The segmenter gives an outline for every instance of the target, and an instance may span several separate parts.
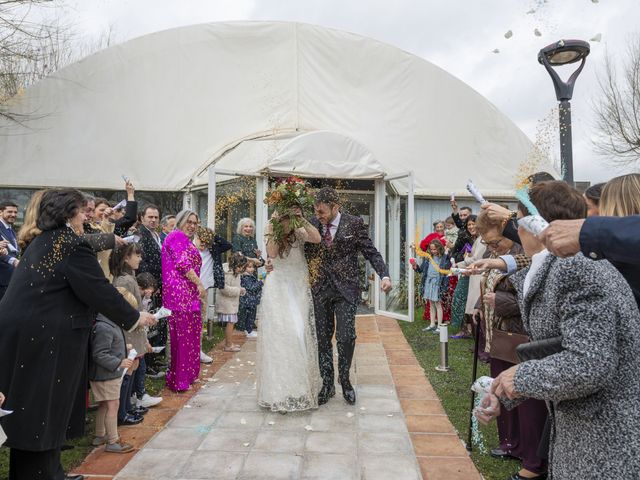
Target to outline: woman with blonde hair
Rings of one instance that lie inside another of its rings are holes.
[[[23,225],[20,229],[18,235],[18,244],[23,252],[35,237],[42,233],[36,224],[42,197],[46,190],[38,190],[33,194],[26,207]]]
[[[622,217],[640,214],[640,174],[635,173],[612,178],[603,188],[599,206],[599,214],[602,216],[615,216]]]

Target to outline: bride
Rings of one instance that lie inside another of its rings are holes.
[[[318,395],[321,384],[318,362],[317,344],[308,267],[304,252],[304,242],[320,243],[321,237],[317,229],[304,218],[300,208],[294,207],[291,211],[302,223],[302,227],[292,231],[287,216],[281,217],[274,213],[275,217],[283,227],[282,239],[277,242],[273,239],[273,227],[271,221],[266,226],[268,256],[274,267],[266,280],[260,305],[261,313],[260,331],[257,348],[257,392],[258,404],[262,407],[283,413],[318,408]]]

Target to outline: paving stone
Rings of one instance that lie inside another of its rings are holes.
[[[249,452],[253,446],[258,432],[256,430],[220,429],[212,429],[204,439],[198,449],[201,450],[207,450],[231,452]]]
[[[311,413],[307,412],[291,412],[283,415],[275,412],[265,412],[265,428],[268,430],[289,430],[301,432],[306,431],[304,427],[310,425]]]
[[[306,433],[285,431],[262,431],[257,434],[253,451],[262,451],[301,454],[304,450]]]
[[[323,453],[332,453],[347,454],[355,456],[356,452],[356,433],[342,432],[338,433],[334,432],[310,432],[307,438],[305,447],[308,452]]]
[[[445,415],[445,412],[439,400],[417,399],[400,399],[402,409],[405,415]]]
[[[212,426],[220,415],[222,414],[222,410],[214,410],[210,408],[186,408],[179,411],[168,424],[169,427],[174,428],[196,428],[200,427],[204,428]]]
[[[356,390],[358,398],[370,398],[381,399],[385,398],[390,399],[397,399],[397,395],[394,386],[384,385],[356,385]]]
[[[399,402],[397,399],[389,398],[383,398],[365,397],[359,399],[357,405],[361,413],[397,413],[401,412],[401,407]]]
[[[313,412],[310,419],[310,424],[314,431],[319,432],[352,432],[357,430],[357,418],[356,414],[348,415],[344,412],[325,410]]]
[[[408,455],[412,452],[411,443],[408,435],[395,433],[383,433],[361,432],[358,435],[358,455],[396,454]]]
[[[422,480],[415,457],[408,455],[386,455],[382,456],[374,455],[365,455],[359,458],[361,479],[370,480],[387,480],[391,479],[412,480]],[[427,478],[431,480],[431,476]]]
[[[424,480],[481,480],[481,477],[472,461],[469,457],[464,458],[430,457],[417,457]]]
[[[304,462],[301,476],[301,480],[358,480],[360,477],[356,467],[355,458],[349,455],[323,454],[309,454],[304,456]]]
[[[217,428],[246,429],[251,430],[256,429],[263,425],[265,418],[265,414],[261,412],[235,412],[225,411],[223,415],[220,415],[215,425]]]
[[[241,480],[289,480],[298,478],[302,465],[302,457],[293,454],[273,453],[252,452],[247,457],[238,478]]]
[[[417,456],[456,456],[467,457],[468,455],[466,450],[458,436],[454,434],[411,434],[411,440]]]
[[[362,414],[358,415],[358,423],[359,431],[374,432],[405,433],[405,435],[408,431],[403,417],[399,412],[390,417],[388,414]]]
[[[447,416],[443,415],[410,415],[406,417],[406,426],[409,432],[422,433],[455,433],[453,426]]]
[[[187,450],[153,449],[147,447],[139,452],[125,467],[116,478],[119,480],[132,477],[148,480],[159,480],[159,478],[176,478],[188,460],[192,452]]]
[[[235,453],[229,453],[217,452],[213,454],[210,452],[198,451],[193,453],[185,465],[180,475],[186,479],[220,479],[220,480],[237,478],[245,460],[246,455]]]
[[[172,428],[168,427],[158,433],[146,446],[147,448],[156,449],[181,450],[195,450],[202,442],[209,431],[208,427],[196,428]]]

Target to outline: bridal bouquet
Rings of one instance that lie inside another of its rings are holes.
[[[273,215],[270,221],[272,228],[271,238],[277,243],[283,242],[286,235],[284,229],[283,220],[288,219],[290,230],[293,231],[303,226],[302,218],[292,213],[292,209],[299,208],[304,212],[311,209],[314,203],[313,197],[310,193],[306,182],[300,178],[292,176],[278,181],[279,182],[266,193],[264,203],[274,208],[275,215]]]

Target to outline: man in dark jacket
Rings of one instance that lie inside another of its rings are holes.
[[[595,260],[606,259],[610,261],[629,283],[637,303],[640,304],[640,254],[640,215],[624,217],[607,217],[595,216],[577,220],[560,220],[552,222],[548,228],[541,234],[541,239],[549,251],[558,257],[569,257],[581,251],[585,257]]]
[[[18,208],[15,203],[8,201],[0,202],[0,240],[5,240],[7,245],[7,253],[0,256],[0,300],[1,300],[8,286],[13,273],[19,263],[18,257],[20,253],[20,249],[18,245],[16,232],[14,231],[13,226],[17,216]]]
[[[326,187],[319,190],[315,197],[315,217],[310,222],[318,229],[323,241],[318,244],[305,244],[306,255],[310,265],[312,291],[317,332],[320,371],[323,378],[323,386],[319,396],[319,405],[325,404],[335,394],[332,340],[335,331],[339,360],[339,379],[342,386],[343,396],[348,403],[353,404],[356,400],[355,391],[350,383],[349,372],[355,348],[356,335],[355,328],[355,316],[360,296],[360,288],[358,262],[358,253],[362,254],[371,264],[381,279],[381,289],[385,292],[391,291],[392,286],[387,265],[369,237],[368,231],[361,218],[340,212],[339,197],[334,189]]]

